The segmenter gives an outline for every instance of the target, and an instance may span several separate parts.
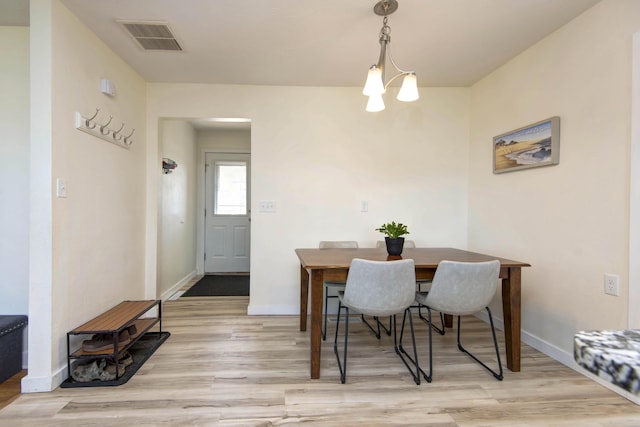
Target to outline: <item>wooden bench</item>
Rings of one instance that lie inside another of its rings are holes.
[[[588,371],[589,375],[607,387],[637,404],[640,405],[640,330],[599,330],[595,331],[586,331],[578,332],[574,337],[574,358],[577,364]]]
[[[162,331],[162,317],[161,300],[145,300],[141,301],[124,301],[100,315],[67,333],[67,368],[68,378],[62,383],[60,387],[81,387],[121,385],[125,383],[167,338],[171,334]],[[115,363],[127,351],[132,355],[133,363],[125,369],[124,374],[120,374],[118,369],[115,369],[115,379],[111,380],[75,381],[72,375],[72,361],[78,364],[95,361],[108,360]],[[71,350],[80,342],[74,337],[79,336],[87,338],[96,334],[106,335],[110,344],[107,348],[97,351],[86,351],[81,346],[75,350]],[[135,326],[135,332],[125,341],[121,342],[119,337],[132,326]],[[149,332],[157,323],[159,327],[159,332]],[[75,345],[72,346],[72,337]]]

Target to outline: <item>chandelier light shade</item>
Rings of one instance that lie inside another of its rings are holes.
[[[404,77],[402,85],[397,95],[397,99],[404,102],[410,102],[419,99],[419,95],[417,87],[417,78],[414,71],[407,71],[400,69],[394,61],[391,53],[390,38],[391,29],[388,25],[388,16],[397,10],[398,6],[397,0],[381,0],[374,7],[374,13],[380,16],[384,16],[383,21],[383,25],[380,31],[379,39],[380,47],[380,54],[378,62],[370,67],[363,90],[363,94],[369,97],[366,109],[369,112],[375,112],[384,110],[385,106],[384,101],[382,96],[385,92],[390,83],[400,77]],[[385,83],[385,73],[387,58],[397,73]]]
[[[404,102],[411,102],[419,99],[419,95],[417,87],[417,76],[413,73],[405,75],[402,85],[397,95],[397,99]]]
[[[383,102],[382,94],[373,94],[369,96],[369,99],[367,103],[366,110],[368,112],[377,112],[381,111],[385,109],[384,100]]]
[[[382,78],[382,70],[374,65],[369,70],[363,91],[363,94],[367,96],[378,95],[382,95],[385,91],[385,90]]]

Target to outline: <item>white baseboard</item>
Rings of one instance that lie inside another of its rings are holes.
[[[169,299],[194,277],[197,275],[197,271],[194,270],[188,274],[166,291],[159,297],[164,302]]]
[[[608,381],[604,380],[588,371],[582,368],[575,364],[576,366],[574,369],[579,373],[589,378],[610,390],[616,393],[629,400],[637,405],[640,405],[640,396],[637,396],[621,388],[616,386]]]
[[[54,373],[52,377],[44,376],[46,377],[38,377],[28,374],[21,381],[21,393],[26,393],[49,392],[55,390],[63,382],[66,377],[67,366],[65,365]]]
[[[569,353],[550,343],[522,329],[521,334],[521,341],[557,361],[569,367],[574,368],[571,365],[575,363],[573,360],[573,354]],[[494,324],[497,329],[504,331],[504,323],[503,319],[497,318],[494,315]],[[488,315],[483,310],[483,312],[478,313],[474,316],[489,324]]]
[[[578,373],[591,379],[599,384],[616,393],[636,404],[640,406],[640,397],[632,394],[621,388],[616,386],[609,382],[587,371],[575,362],[572,352],[567,352],[552,344],[524,330],[521,333],[521,338],[523,342],[544,354],[572,369]],[[504,330],[504,324],[503,320],[494,317],[494,324],[497,329]],[[489,324],[488,315],[483,311],[475,316]]]
[[[168,298],[167,301],[172,301],[177,300],[187,291],[180,290],[175,293]]]

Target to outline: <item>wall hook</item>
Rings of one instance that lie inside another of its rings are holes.
[[[85,122],[85,126],[90,129],[94,129],[96,127],[96,123],[94,121],[92,124],[93,118],[94,120],[97,116],[100,110],[99,108],[96,108],[96,110],[95,114],[91,117],[86,119]]]
[[[108,127],[108,126],[111,122],[113,118],[111,115],[108,121],[108,122],[100,127],[100,132],[104,135],[108,135],[111,130]]]
[[[127,145],[131,145],[132,143],[132,141],[130,139],[134,132],[135,132],[135,127],[128,136],[124,137],[123,142]]]
[[[113,139],[118,140],[122,139],[122,136],[120,135],[118,135],[123,129],[125,125],[125,124],[123,121],[121,128],[116,131],[112,131],[112,135]]]

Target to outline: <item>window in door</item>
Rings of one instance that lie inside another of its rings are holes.
[[[217,161],[215,164],[215,176],[216,182],[214,200],[214,215],[247,215],[247,163],[236,161]]]

